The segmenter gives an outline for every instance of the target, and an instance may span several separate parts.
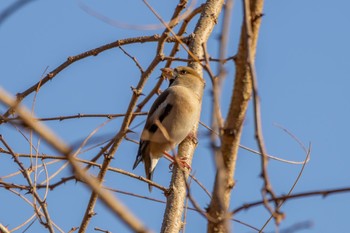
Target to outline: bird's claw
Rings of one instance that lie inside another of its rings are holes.
[[[187,158],[185,157],[180,158],[174,157],[174,161],[169,165],[169,169],[172,169],[175,164],[178,164],[181,169],[187,168],[188,170],[192,170],[191,166],[187,163]]]

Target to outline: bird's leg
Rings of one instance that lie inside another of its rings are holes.
[[[190,170],[192,170],[191,166],[187,163],[187,159],[186,157],[180,158],[176,157],[178,156],[173,156],[168,153],[164,151],[163,153],[167,159],[171,161],[171,164],[169,165],[169,169],[171,169],[175,163],[179,164],[180,166],[180,168],[186,168]],[[187,137],[188,138],[195,144],[197,145],[198,144],[198,140],[196,134],[192,132],[190,132]]]
[[[175,160],[173,156],[168,153],[164,151],[163,153],[166,158],[173,163],[175,162]]]
[[[184,158],[178,158],[177,156],[173,156],[166,152],[163,152],[166,158],[167,157],[171,162],[171,164],[169,166],[170,170],[174,165],[174,164],[178,164],[180,168],[186,168],[190,170],[191,170],[191,166],[187,163],[187,158],[183,157]]]

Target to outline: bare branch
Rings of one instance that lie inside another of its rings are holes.
[[[193,58],[199,62],[193,62],[188,64],[200,74],[202,74],[202,67],[198,60],[200,58],[204,55],[202,44],[206,43],[215,25],[223,4],[224,0],[208,0],[203,7],[203,10],[200,17],[194,32],[195,37],[191,41],[189,45],[190,52],[188,57]],[[164,216],[161,232],[179,232],[181,225],[181,220],[182,212],[186,195],[186,186],[183,171],[176,166],[174,166],[170,187],[172,191],[170,193],[167,197],[167,204]],[[196,147],[196,142],[190,138],[186,138],[179,146],[178,155],[186,158],[189,165],[191,164],[192,159],[195,147]],[[196,124],[193,129],[191,134],[196,135],[198,124]],[[199,111],[196,116],[199,122]]]
[[[144,71],[142,67],[134,56],[131,56],[126,50],[121,47],[123,46],[119,46],[119,49],[123,51],[123,53],[133,60],[136,65],[140,71],[141,73],[141,75]]]
[[[20,102],[26,97],[34,91],[38,91],[38,87],[41,86],[41,87],[51,80],[59,73],[66,68],[75,62],[90,56],[96,56],[100,53],[110,49],[118,47],[123,45],[137,43],[152,42],[156,42],[160,40],[164,42],[173,42],[176,40],[173,38],[163,38],[157,34],[152,36],[144,36],[132,38],[122,39],[99,47],[82,53],[80,54],[68,57],[66,61],[50,72],[41,80],[26,90],[22,92],[17,94],[17,102]],[[3,118],[7,118],[9,115],[14,113],[12,109],[8,109],[5,114],[4,113],[0,122],[1,125],[3,122]]]
[[[270,198],[266,201],[271,202],[278,202],[285,201],[293,199],[301,198],[305,197],[318,196],[326,197],[330,195],[337,194],[346,193],[350,192],[350,187],[345,187],[347,188],[330,189],[324,190],[320,190],[300,193],[288,195],[284,195],[274,198]],[[230,213],[234,215],[243,210],[246,210],[252,207],[261,206],[259,205],[264,205],[264,201],[262,200],[263,201],[258,201],[242,205],[242,206],[237,208]]]
[[[304,152],[307,154],[303,165],[294,183],[290,189],[287,195],[288,196],[290,196],[299,180],[300,179],[303,172],[306,164],[309,159],[311,151],[311,145],[310,145],[308,150]],[[278,203],[276,209],[275,207],[275,212],[280,213],[280,218],[284,218],[285,217],[284,214],[279,211],[284,203],[286,201],[284,200],[280,202],[276,202],[274,203]],[[276,218],[275,217],[274,213],[272,213],[269,218],[265,223],[261,229],[260,231],[262,231],[267,225],[272,218]],[[303,145],[302,148],[305,148]],[[277,223],[278,225],[278,222]]]
[[[252,46],[252,22],[251,9],[249,0],[244,0],[243,4],[244,14],[244,19],[245,35],[247,46],[247,61],[248,69],[250,73],[253,91],[254,120],[255,126],[255,135],[261,154],[261,167],[262,171],[261,176],[264,182],[264,185],[262,189],[262,195],[265,200],[269,194],[273,198],[277,197],[273,190],[268,174],[267,170],[268,160],[267,154],[264,142],[262,127],[261,119],[260,100],[258,94],[258,87],[253,54],[251,50]],[[270,206],[266,200],[265,206],[275,218],[277,225],[284,218],[284,214],[278,211],[278,203],[275,203],[275,211]]]
[[[103,178],[105,175],[110,162],[127,132],[129,126],[134,118],[132,113],[136,105],[137,101],[148,78],[157,65],[162,61],[164,45],[169,36],[171,28],[167,28],[162,34],[158,41],[156,53],[153,59],[148,67],[145,72],[142,73],[140,80],[136,88],[133,89],[133,95],[131,99],[124,119],[119,131],[111,142],[104,147],[101,151],[95,158],[102,155],[108,148],[107,156],[105,156],[102,166],[98,175],[99,182],[102,182]],[[85,232],[89,223],[91,219],[91,211],[92,213],[98,196],[97,193],[92,193],[89,203],[79,229],[79,233]],[[172,19],[176,18],[180,13],[184,6],[179,3],[173,13]],[[173,27],[176,25],[175,23],[170,26]],[[179,39],[176,37],[177,41]]]
[[[58,151],[67,157],[77,175],[83,179],[95,193],[99,194],[98,195],[105,204],[112,209],[117,216],[126,223],[129,228],[135,231],[140,232],[149,232],[140,222],[139,220],[135,218],[127,208],[123,205],[114,197],[108,192],[102,189],[99,183],[84,172],[77,163],[75,158],[72,157],[70,148],[46,127],[32,117],[28,110],[23,107],[18,105],[17,101],[11,98],[4,90],[0,89],[0,101],[16,111],[23,122],[29,127],[33,130]]]
[[[249,101],[252,94],[252,83],[249,68],[247,63],[248,53],[248,46],[246,38],[246,29],[243,23],[242,27],[239,46],[237,55],[235,60],[236,64],[234,88],[232,97],[222,134],[221,151],[224,162],[226,175],[224,181],[222,181],[219,175],[221,171],[217,171],[213,192],[213,197],[209,206],[208,212],[212,217],[220,219],[226,218],[231,196],[231,190],[234,186],[234,178],[237,155],[244,120]],[[253,21],[251,37],[252,41],[250,49],[253,58],[255,57],[256,45],[260,24],[260,19]],[[224,222],[214,223],[208,222],[208,232],[227,232]],[[261,14],[263,6],[263,0],[252,0],[250,10],[252,15]],[[222,197],[220,190],[221,190],[219,186],[224,190],[224,194]]]
[[[35,186],[32,181],[32,180],[28,171],[18,159],[15,154],[11,148],[7,143],[2,136],[1,134],[0,136],[0,140],[7,149],[8,149],[17,165],[20,167],[21,171],[29,186],[30,187],[29,192],[33,195],[34,199],[38,202],[43,211],[46,221],[46,222],[42,221],[41,217],[40,216],[39,211],[37,208],[33,208],[37,214],[39,220],[42,225],[50,231],[50,233],[54,233],[54,231],[49,213],[47,207],[46,201],[41,199],[39,195],[36,191]],[[0,94],[0,101],[1,99],[1,92]]]
[[[147,96],[146,96],[142,102],[137,105],[137,110],[134,112],[138,112],[141,111],[145,104],[151,99],[153,95],[158,93],[161,85],[164,79],[164,78],[161,77],[157,83]],[[202,9],[203,4],[202,6],[198,7],[199,8],[194,9],[192,13],[184,19],[184,23],[181,26],[176,36],[179,37],[183,35],[184,34],[188,24],[192,19],[193,17],[199,13]],[[170,67],[171,64],[173,60],[171,59],[179,50],[179,48],[180,44],[178,40],[174,43],[174,45],[168,57],[163,56],[162,58],[163,60],[167,60],[165,67]],[[182,39],[179,40],[182,41]]]

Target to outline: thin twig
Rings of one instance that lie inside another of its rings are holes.
[[[138,68],[140,70],[141,74],[145,72],[144,71],[142,67],[135,57],[131,55],[121,46],[119,46],[119,49],[123,51],[123,53],[133,60],[135,64]]]
[[[11,188],[9,189],[8,190],[18,196],[22,199],[34,209],[35,209],[34,203],[30,202],[27,198],[14,190],[12,190]],[[41,206],[38,210],[39,212],[39,217],[36,212],[35,215],[37,218],[35,219],[39,219],[40,216],[44,215],[41,210]],[[60,228],[52,221],[51,220],[52,225],[62,233],[64,233],[61,228]],[[33,222],[26,228],[27,229],[31,226]],[[11,230],[11,232],[13,231],[15,230]],[[26,230],[22,231],[25,232],[25,231]]]
[[[326,197],[333,194],[337,194],[346,193],[350,192],[350,187],[344,187],[346,188],[341,188],[324,190],[320,190],[314,191],[304,192],[288,195],[284,195],[274,198],[270,198],[266,201],[271,202],[278,202],[290,200],[299,198],[315,196],[319,196]],[[249,209],[253,207],[259,206],[264,204],[264,200],[260,200],[258,201],[245,204],[231,211],[231,215],[234,215],[243,210],[245,210]]]
[[[34,208],[34,209],[37,213],[40,221],[42,225],[44,225],[51,232],[49,233],[54,233],[54,231],[51,220],[50,216],[47,209],[46,202],[42,200],[36,191],[35,186],[32,181],[30,177],[30,175],[28,171],[16,156],[12,149],[7,143],[2,136],[1,134],[0,136],[0,140],[2,143],[12,155],[13,159],[20,168],[22,173],[28,184],[31,189],[29,192],[33,194],[34,200],[38,202],[43,211],[46,221],[47,222],[43,222],[40,217],[39,210],[36,209],[38,208]]]
[[[257,75],[256,74],[253,54],[252,54],[251,50],[252,46],[252,35],[251,20],[252,20],[249,0],[243,0],[244,22],[245,30],[246,34],[247,52],[247,65],[248,65],[252,83],[253,95],[254,116],[255,130],[255,135],[260,151],[262,155],[261,160],[261,167],[262,171],[261,176],[264,182],[264,186],[262,190],[263,199],[265,200],[265,206],[275,218],[277,223],[279,223],[279,221],[283,215],[276,210],[272,210],[267,201],[267,195],[269,195],[273,198],[276,198],[276,195],[273,190],[271,183],[269,179],[267,169],[268,159],[267,154],[264,143],[262,127],[261,118],[260,101],[258,93]],[[275,207],[277,207],[279,203],[275,203]]]
[[[267,157],[274,160],[290,164],[301,165],[303,165],[305,161],[295,161],[283,159],[272,155],[271,154],[267,154]],[[240,144],[239,147],[243,149],[258,155],[261,155],[261,152],[257,151],[246,146]],[[199,121],[199,124],[203,126],[203,127],[207,129],[214,134],[217,134],[215,135],[219,136],[219,133],[218,133],[210,127],[201,121]],[[287,133],[289,132],[285,130]],[[301,143],[299,142],[298,142],[299,144]],[[309,162],[309,161],[310,160],[306,161]]]
[[[288,196],[290,196],[299,180],[300,180],[301,176],[302,175],[306,164],[309,159],[311,151],[311,145],[309,145],[309,149],[307,150],[305,150],[306,155],[304,163],[295,181],[289,191],[287,195]],[[262,227],[259,232],[262,232],[263,230],[271,220],[271,219],[275,217],[272,213],[269,218]],[[275,210],[276,212],[280,212],[279,211],[284,203],[285,203],[285,200],[284,200],[280,202],[279,203]],[[285,217],[282,213],[279,217],[283,218]],[[305,149],[307,148],[303,145],[302,148]]]
[[[137,87],[132,89],[133,94],[121,126],[118,132],[111,142],[107,144],[95,158],[96,159],[103,154],[107,152],[103,162],[102,167],[98,175],[98,181],[102,182],[111,161],[118,148],[126,134],[131,123],[134,118],[132,114],[137,102],[138,98],[142,94],[142,90],[147,80],[155,68],[161,61],[163,54],[164,46],[165,42],[169,37],[169,29],[172,29],[168,27],[162,34],[160,38],[158,39],[158,43],[155,56],[149,65],[145,72],[142,73],[139,81]],[[79,233],[85,232],[90,221],[92,217],[90,213],[93,212],[98,196],[94,191],[91,196],[79,229]],[[172,18],[175,19],[183,8],[183,6],[179,3],[175,10]],[[172,27],[176,25],[174,24]],[[176,37],[178,41],[178,37]]]
[[[221,90],[218,84],[219,78],[214,75],[212,70],[211,69],[209,61],[209,57],[207,49],[206,44],[202,44],[206,62],[204,67],[208,73],[211,79],[212,85],[213,86],[212,91],[213,112],[212,123],[214,130],[216,129],[220,132],[221,130],[223,128],[224,122],[221,111],[220,104],[220,94]],[[214,142],[214,138],[213,136],[212,139],[213,144]],[[218,136],[220,137],[220,133]],[[212,136],[216,135],[212,134]]]
[[[211,197],[211,195],[207,188],[193,175],[195,174],[189,174],[189,175],[191,178],[192,179],[200,186],[200,189],[201,187],[203,191],[207,194],[210,199]]]
[[[172,61],[179,61],[188,63],[192,62],[196,62],[196,60],[188,58],[176,57],[169,56],[165,56],[164,55],[163,60]],[[237,56],[231,56],[223,59],[213,58],[209,56],[208,59],[210,61],[217,62],[225,64],[228,61],[234,61],[236,57]],[[205,58],[201,58],[198,60],[202,62],[205,61],[207,60]]]
[[[93,130],[83,141],[77,149],[72,156],[75,157],[77,157],[78,153],[79,155],[82,149],[88,142],[92,137],[95,134],[103,127],[112,120],[110,119],[102,123]],[[69,163],[67,162],[62,165],[62,166],[47,179],[42,182],[41,184],[44,184],[52,179],[60,173]]]
[[[187,195],[187,196],[191,202],[191,203],[197,211],[199,213],[206,219],[211,222],[217,222],[217,219],[213,218],[209,215],[207,214],[205,210],[203,210],[195,200],[191,194],[190,189],[190,187],[186,179],[185,173],[183,176],[185,185],[186,185]]]
[[[7,105],[10,108],[15,110],[21,118],[24,123],[33,130],[47,142],[55,149],[67,157],[71,164],[73,169],[77,176],[82,178],[94,192],[96,192],[99,197],[130,229],[139,232],[149,232],[149,230],[143,226],[143,224],[120,202],[113,196],[108,192],[102,189],[99,183],[93,178],[85,173],[77,163],[75,158],[71,157],[71,149],[53,133],[49,129],[39,122],[34,119],[29,112],[25,107],[19,106],[17,101],[9,96],[4,90],[0,88],[0,101]]]
[[[11,232],[16,232],[14,231],[18,230],[26,225],[33,220],[36,216],[36,214],[34,214],[25,221],[23,223],[12,229],[11,228]],[[2,233],[1,230],[0,228],[0,232]]]
[[[147,96],[146,96],[142,102],[137,105],[137,110],[134,112],[139,112],[145,105],[153,96],[155,94],[159,93],[159,89],[164,79],[162,76],[158,81],[157,83]],[[188,24],[193,18],[196,15],[202,10],[203,6],[202,4],[201,6],[193,10],[193,11],[190,15],[186,17],[177,34],[177,37],[181,37],[184,34]],[[162,60],[167,60],[165,67],[170,67],[170,66],[172,62],[171,58],[179,51],[179,45],[180,45],[179,41],[176,41],[168,57],[162,56]]]
[[[162,22],[162,23],[167,29],[176,39],[181,45],[183,48],[189,55],[191,57],[197,62],[200,64],[201,64],[198,57],[187,48],[185,44],[181,39],[181,38],[176,35],[172,29],[172,27],[175,25],[168,25],[162,18],[152,7],[146,0],[143,0],[143,1],[146,5],[158,19],[158,20]],[[182,4],[178,4],[178,6],[181,5],[185,5],[183,2]],[[186,2],[188,1],[183,1]]]
[[[233,4],[234,0],[227,0],[223,7],[223,20],[221,33],[219,37],[220,38],[219,47],[219,55],[218,74],[217,76],[218,80],[217,85],[219,90],[221,90],[223,83],[223,82],[226,77],[226,73],[227,73],[224,67],[224,65],[228,60],[226,57],[228,41],[229,41],[229,36],[231,25],[230,27],[232,12]],[[235,60],[235,56],[231,56],[229,60]]]
[[[17,94],[17,104],[19,103],[26,97],[33,92],[36,91],[39,86],[41,87],[54,78],[58,74],[63,70],[72,64],[87,57],[92,56],[96,56],[100,53],[110,49],[118,47],[122,45],[137,43],[152,42],[156,42],[161,39],[165,42],[174,42],[180,39],[177,37],[168,37],[165,39],[158,35],[151,36],[144,36],[124,39],[118,40],[114,42],[89,50],[80,54],[68,57],[66,61],[50,72],[42,79],[38,82],[26,90],[22,92]],[[8,109],[3,115],[0,120],[0,124],[4,123],[3,119],[6,119],[9,115],[14,113],[12,109]],[[186,38],[181,38],[181,40],[186,40]]]
[[[224,124],[221,112],[220,105],[219,94],[219,90],[217,85],[218,79],[213,73],[210,66],[208,51],[205,42],[202,45],[204,56],[206,61],[204,65],[204,69],[208,72],[213,86],[212,91],[212,101],[213,105],[212,118],[212,124],[214,128],[218,131],[222,129]],[[215,162],[217,174],[216,172],[216,184],[215,188],[218,194],[217,197],[219,197],[217,200],[218,204],[222,207],[219,207],[223,209],[224,205],[224,182],[226,170],[223,158],[221,152],[216,144],[216,135],[221,139],[220,134],[211,133],[211,144],[214,155]],[[230,232],[229,219],[227,216],[222,219],[225,228],[225,232]],[[212,223],[217,223],[217,221],[209,221]]]
[[[106,233],[113,233],[111,232],[110,231],[101,229],[102,228],[95,227],[94,230],[97,231],[98,231]]]
[[[149,180],[146,178],[132,173],[118,168],[108,167],[107,170],[113,172],[128,176],[132,178],[137,179],[151,185],[156,188],[164,192],[167,192],[167,188],[156,183],[156,182]],[[58,182],[50,185],[49,184],[49,189],[52,190],[58,186],[70,180],[76,180],[76,176],[71,176],[63,178]],[[102,166],[103,165],[92,161],[76,158],[77,162],[78,162],[92,166],[101,168]],[[62,156],[58,156],[38,155],[38,158],[43,159],[48,159],[67,160],[67,158]],[[16,157],[25,157],[29,158],[31,156],[28,154],[16,154]],[[46,187],[46,185],[37,185],[36,188],[40,189]],[[23,189],[26,187],[24,186],[15,186],[16,188]],[[194,180],[201,186],[201,184],[194,176]],[[0,184],[2,184],[1,182],[0,180]]]
[[[64,116],[51,117],[43,118],[36,118],[36,120],[41,121],[57,121],[55,120],[61,121],[69,119],[91,118],[106,118],[111,119],[121,117],[125,117],[125,114],[87,114],[77,113],[79,114]],[[149,113],[145,112],[136,112],[132,114],[136,116],[148,115],[147,114]],[[7,118],[4,122],[7,122],[19,120],[19,117],[15,117],[11,118]]]
[[[72,233],[76,231],[76,229],[77,231],[79,227],[72,227],[69,231],[68,233]]]
[[[90,7],[81,0],[79,0],[78,3],[79,7],[87,13],[92,16],[112,26],[117,28],[121,28],[131,30],[153,30],[164,29],[164,25],[162,24],[132,24],[128,22],[124,22],[110,18],[103,14]],[[191,7],[189,8],[190,10],[185,12],[177,17],[171,20],[166,24],[172,25],[185,18],[186,19],[191,12],[192,7],[196,5],[196,1],[192,1]]]

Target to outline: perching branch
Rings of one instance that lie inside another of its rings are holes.
[[[184,175],[185,175],[187,179],[188,174],[185,174],[176,164],[173,169],[173,173],[170,185],[171,191],[167,198],[167,204],[162,225],[161,232],[179,232],[182,226],[181,219],[183,211],[183,208],[186,196],[186,185]],[[189,44],[189,48],[192,53],[188,58],[194,58],[192,54],[198,59],[203,57],[204,53],[202,45],[206,43],[216,23],[224,2],[223,0],[208,0],[204,5],[203,10],[194,31],[194,35]],[[194,151],[196,146],[196,142],[190,138],[186,138],[179,146],[178,151],[178,156],[186,158],[189,165],[191,164]],[[202,74],[202,66],[197,62],[190,62],[190,66],[196,70],[200,74]],[[191,134],[196,136],[197,132],[198,124],[196,124],[193,129]],[[199,121],[200,112],[198,112],[196,117]]]

